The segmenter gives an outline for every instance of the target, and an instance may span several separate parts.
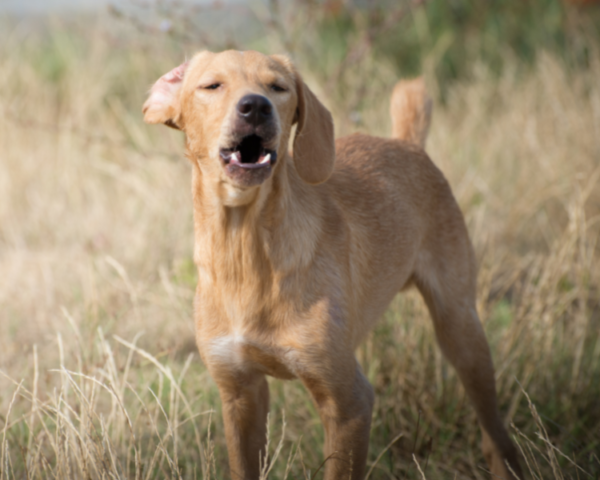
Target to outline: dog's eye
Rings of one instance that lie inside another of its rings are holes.
[[[203,87],[203,89],[210,90],[214,90],[218,89],[221,85],[221,83],[216,83]]]
[[[283,92],[287,91],[286,88],[280,86],[276,84],[271,84],[273,85],[270,85],[271,90],[275,92]]]

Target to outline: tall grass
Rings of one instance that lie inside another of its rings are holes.
[[[44,31],[6,24],[0,46],[0,288],[0,478],[138,478],[227,478],[227,460],[217,390],[196,354],[192,322],[193,268],[190,180],[180,132],[143,125],[139,111],[149,84],[183,58],[180,46],[101,22],[82,21],[77,25],[49,24]],[[449,179],[464,212],[480,263],[478,307],[494,353],[501,406],[532,478],[598,478],[600,474],[600,271],[597,260],[600,205],[600,53],[592,48],[586,69],[571,69],[553,54],[541,52],[527,74],[510,55],[500,76],[486,64],[474,62],[467,78],[445,87],[443,106],[433,58],[423,62],[437,106],[427,150]],[[357,355],[376,391],[369,463],[372,478],[489,478],[481,454],[475,416],[454,373],[439,353],[423,302],[414,292],[398,297]],[[311,61],[300,47],[293,53],[306,77],[333,111],[340,135],[357,129],[379,135],[388,135],[387,101],[398,73],[388,61],[365,53],[337,75],[346,97],[327,84],[328,67]],[[318,478],[322,473],[322,429],[315,408],[299,383],[273,381],[270,423],[271,478]],[[281,45],[274,36],[249,44],[267,50]]]

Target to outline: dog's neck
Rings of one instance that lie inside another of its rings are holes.
[[[228,288],[249,287],[253,290],[269,289],[280,280],[309,265],[312,261],[321,228],[323,198],[310,190],[319,187],[311,187],[301,181],[294,169],[291,156],[285,154],[270,180],[261,186],[251,202],[246,205],[235,207],[225,205],[221,200],[216,189],[222,188],[202,172],[197,163],[193,162],[193,178],[192,183],[194,210],[195,260],[199,273],[206,280]],[[223,278],[217,279],[217,271]]]

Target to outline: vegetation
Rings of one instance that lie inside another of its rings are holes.
[[[593,10],[571,9],[558,2],[482,2],[481,6],[433,0],[417,6],[403,5],[382,11],[333,2],[255,5],[255,22],[244,32],[214,34],[193,29],[231,14],[230,10],[199,10],[197,22],[183,10],[140,11],[140,6],[97,19],[45,20],[37,25],[5,19],[0,30],[0,437],[0,479],[91,478],[180,479],[229,477],[218,393],[195,351],[192,315],[194,272],[189,169],[179,131],[143,125],[140,110],[148,87],[159,76],[198,49],[231,46],[290,53],[314,89],[334,113],[339,135],[359,130],[378,135],[389,134],[388,98],[398,75],[424,71],[436,104],[428,151],[447,176],[466,217],[480,263],[478,308],[493,350],[501,406],[531,479],[600,478],[600,271],[598,267],[600,199],[600,54]],[[452,368],[441,358],[424,304],[414,291],[398,297],[357,355],[376,391],[369,463],[371,479],[490,478],[480,452],[476,419]],[[322,475],[322,431],[316,410],[300,383],[271,381],[271,479],[313,479]]]

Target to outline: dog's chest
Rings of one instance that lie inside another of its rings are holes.
[[[292,379],[297,377],[297,365],[296,353],[293,348],[267,345],[249,337],[236,333],[215,337],[200,346],[206,361],[216,368],[228,370],[232,373],[254,373],[258,372],[278,378],[285,379]]]

